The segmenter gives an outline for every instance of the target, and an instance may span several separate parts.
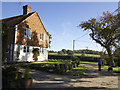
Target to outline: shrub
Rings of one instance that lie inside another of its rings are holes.
[[[25,79],[29,79],[30,77],[30,71],[28,66],[25,71],[25,76],[24,77]]]
[[[61,51],[58,51],[58,55],[60,55],[65,54]]]
[[[60,69],[60,65],[58,63],[57,66],[58,72]]]
[[[36,52],[34,55],[34,60],[37,61],[38,61],[38,54]]]
[[[69,64],[69,70],[72,70],[72,64]]]
[[[65,69],[64,68],[64,64],[61,64],[61,69],[60,70],[62,74],[64,73]]]
[[[65,72],[69,71],[69,65],[65,64]]]
[[[73,55],[73,51],[71,50],[67,50],[67,54],[69,55]]]
[[[72,64],[72,68],[75,68],[75,62],[73,60]]]
[[[73,56],[63,55],[48,55],[48,58],[51,59],[64,60],[72,60]],[[98,62],[99,57],[86,57],[76,56],[78,57],[80,61],[84,61],[93,62]]]
[[[34,60],[37,61],[38,59],[39,53],[39,49],[38,48],[34,48],[32,52],[34,55]]]

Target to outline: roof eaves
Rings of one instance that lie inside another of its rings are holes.
[[[48,36],[48,34],[40,18],[36,10],[37,16],[38,16],[41,23],[47,34]]]
[[[23,22],[27,19],[36,12],[32,12],[30,16],[27,17],[17,24],[17,25]]]

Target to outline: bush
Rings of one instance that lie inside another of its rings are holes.
[[[64,60],[72,60],[73,56],[65,55],[48,55],[48,58],[51,59]],[[99,57],[86,57],[76,56],[78,57],[80,61],[84,61],[93,62],[98,62]]]
[[[58,55],[60,55],[65,54],[61,51],[58,51]]]
[[[62,74],[65,72],[64,64],[61,64],[61,66],[60,70]]]
[[[34,59],[37,63],[38,59],[38,54],[36,52],[34,55]]]
[[[69,55],[73,55],[74,54],[72,50],[68,50],[67,53]]]
[[[73,65],[69,64],[69,70],[72,70],[72,66]]]
[[[38,48],[34,48],[32,52],[34,55],[34,60],[37,61],[38,59],[39,53],[39,49]]]
[[[30,77],[30,71],[28,66],[25,71],[25,76],[24,77],[25,79],[29,79]]]

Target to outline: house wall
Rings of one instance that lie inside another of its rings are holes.
[[[33,46],[29,46],[29,52],[23,52],[24,48],[24,46],[27,46],[25,45],[21,45],[15,44],[14,55],[14,61],[22,62],[26,61],[30,62],[34,61],[33,58],[33,53],[32,52],[33,48],[38,48],[40,53],[40,55],[38,57],[38,61],[43,61],[48,59],[48,53],[47,48],[43,48],[44,49],[42,53],[41,49],[43,49],[39,47]],[[17,58],[17,55],[17,51],[19,51],[19,54]],[[18,49],[18,47],[19,47],[19,48]]]
[[[15,38],[14,33],[15,33],[14,30],[16,28],[12,27],[9,27],[8,38],[8,51],[6,53],[6,58],[7,62],[12,61],[13,57],[13,50],[14,46],[13,48],[14,44],[14,36]]]
[[[27,61],[25,60],[30,61],[34,61],[32,57],[33,55],[32,53],[33,47],[36,48],[40,48],[40,47],[44,49],[44,53],[41,53],[39,57],[38,55],[38,61],[40,61],[47,60],[48,58],[48,54],[47,50],[48,46],[48,36],[46,31],[37,13],[38,12],[36,12],[31,15],[31,16],[24,20],[20,23],[17,26],[17,28],[16,28],[15,27],[16,26],[11,27],[8,28],[10,29],[9,32],[10,30],[8,37],[9,35],[8,39],[8,43],[10,48],[8,49],[10,49],[8,53],[6,53],[7,60],[10,61],[8,60],[13,61]],[[25,38],[24,35],[24,28],[28,25],[31,30],[31,39]],[[25,46],[29,46],[30,48],[30,52],[26,54],[23,51],[23,47]],[[45,35],[45,41],[40,41],[40,33],[44,33]],[[20,52],[19,59],[21,60],[17,60],[17,50],[19,44],[20,46]],[[17,30],[17,34],[16,32],[17,35],[15,36],[15,29],[18,29]],[[17,37],[16,39],[14,38]],[[27,60],[26,58],[27,56]]]
[[[37,14],[37,12],[35,12],[35,13],[31,15],[31,16],[26,19],[21,23],[18,25],[17,35],[16,44],[27,45],[32,46],[36,46],[41,47],[48,48],[48,36],[46,30],[44,28],[42,23],[39,18]],[[24,37],[24,27],[26,27],[28,25],[31,30],[31,39],[28,39]],[[45,35],[45,41],[40,41],[40,33],[44,33]]]

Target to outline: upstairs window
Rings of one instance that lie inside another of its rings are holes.
[[[27,38],[27,31],[25,27],[24,30],[24,37]]]
[[[28,38],[31,39],[31,29],[28,29]]]
[[[45,34],[41,33],[40,34],[40,41],[45,41]]]
[[[31,39],[31,29],[27,28],[24,28],[24,37],[30,39]]]

